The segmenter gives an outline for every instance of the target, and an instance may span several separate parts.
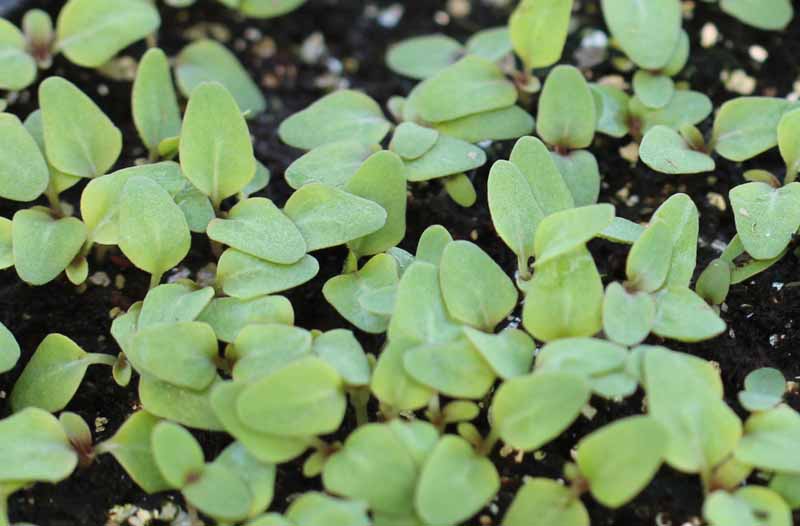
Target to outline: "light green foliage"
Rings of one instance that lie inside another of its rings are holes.
[[[568,188],[573,197],[574,202],[576,206],[587,206],[597,203],[601,183],[598,163],[594,155],[586,150],[574,150],[565,155],[552,151],[552,157]]]
[[[186,321],[174,323],[163,323],[140,329],[132,339],[126,355],[133,366],[140,374],[152,375],[162,381],[178,387],[183,387],[199,391],[208,387],[217,377],[214,359],[217,353],[217,340],[211,327],[205,323]],[[169,353],[164,352],[165,348],[171,349]]]
[[[0,113],[0,197],[17,201],[32,201],[42,194],[47,187],[50,178],[47,164],[36,142],[16,116],[5,113]]]
[[[196,88],[204,82],[216,82],[222,84],[230,93],[235,100],[240,112],[248,112],[251,117],[263,112],[266,107],[266,102],[259,88],[253,81],[234,55],[221,44],[215,41],[203,39],[194,42],[183,48],[177,57],[175,68],[176,81],[180,90],[185,97],[190,98]],[[205,108],[210,111],[210,107]]]
[[[643,348],[643,382],[648,399],[648,414],[667,430],[668,444],[665,459],[675,469],[690,473],[709,473],[711,468],[731,454],[736,447],[742,433],[741,423],[736,415],[722,400],[722,386],[719,374],[710,363],[690,355],[676,353],[660,347]]]
[[[780,406],[770,410],[752,414],[745,423],[744,434],[735,452],[736,458],[741,461],[761,469],[780,472],[800,473],[800,459],[791,453],[800,437],[800,415],[788,406]]]
[[[94,102],[72,83],[60,77],[49,77],[39,87],[39,102],[41,107],[44,142],[48,162],[59,171],[75,176],[91,178],[104,174],[113,166],[120,154],[122,145],[122,136],[119,130]],[[135,0],[128,0],[128,3],[141,4]]]
[[[202,83],[194,90],[187,106],[185,118],[181,132],[180,147],[181,166],[185,175],[198,189],[211,198],[212,203],[218,208],[222,200],[239,192],[247,185],[254,176],[256,165],[248,128],[233,97],[222,85],[215,83]]]
[[[473,206],[477,200],[477,194],[471,179],[464,174],[455,174],[444,179],[444,187],[449,196],[460,206],[467,208]]]
[[[607,285],[603,305],[603,329],[607,337],[613,341],[625,345],[635,345],[642,342],[650,332],[656,316],[656,303],[649,294],[642,292],[631,292],[625,289],[621,284],[614,282]]]
[[[656,171],[669,174],[692,174],[713,171],[715,167],[715,162],[710,156],[700,151],[696,151],[678,132],[666,126],[659,125],[650,129],[644,137],[640,146],[639,154],[643,162]]]
[[[736,223],[737,232],[745,249],[754,259],[771,259],[780,254],[786,247],[800,226],[800,183],[795,182],[779,188],[760,182],[750,182],[733,188],[729,195]]]
[[[328,302],[346,319],[365,332],[374,333],[384,332],[388,327],[390,315],[393,309],[381,309],[375,310],[375,300],[380,299],[383,304],[388,303],[393,307],[393,300],[399,279],[397,263],[393,257],[385,254],[379,254],[370,259],[362,268],[355,272],[333,277],[324,284],[322,292]]]
[[[386,55],[386,62],[389,68],[395,72],[416,79],[424,79],[434,75],[457,60],[463,52],[462,45],[457,41],[445,35],[434,34],[411,38],[394,45],[388,51]]]
[[[137,75],[132,88],[132,108],[134,122],[141,138],[150,151],[157,151],[159,144],[165,139],[180,135],[181,123],[181,118],[167,57],[162,50],[155,48],[149,50],[143,55],[137,70]]]
[[[753,371],[746,376],[744,384],[744,390],[738,393],[738,398],[743,407],[750,411],[764,411],[770,409],[782,402],[784,393],[786,390],[786,381],[782,372],[773,368],[765,367]]]
[[[14,214],[11,227],[14,266],[19,276],[25,282],[34,285],[42,285],[56,278],[71,262],[78,253],[86,239],[86,226],[76,218],[55,219],[48,210],[40,207],[30,209],[20,210]]]
[[[330,365],[334,367],[348,386],[364,386],[369,384],[371,372],[369,361],[361,345],[350,330],[343,329],[335,329],[321,334],[315,338],[311,350],[315,354]]]
[[[375,396],[382,402],[389,405],[397,410],[414,410],[424,407],[435,393],[432,389],[418,382],[406,372],[403,358],[407,351],[415,345],[411,343],[406,343],[400,340],[394,342],[390,340],[388,344],[381,353],[374,371],[371,385],[371,389]]]
[[[435,428],[426,422],[404,422],[400,420],[394,420],[384,424],[369,424],[358,428],[349,435],[342,449],[332,456],[326,464],[322,476],[325,487],[330,491],[347,497],[366,501],[372,510],[398,516],[410,513],[413,508],[414,494],[423,461],[434,447],[438,438]],[[392,473],[392,477],[386,477],[386,473]]]
[[[0,19],[0,70],[4,71],[0,82],[0,89],[14,91],[23,89],[30,85],[35,80],[37,72],[37,65],[32,56],[27,53],[26,48],[25,35],[15,26],[10,22],[4,19]]]
[[[363,163],[379,146],[373,145],[368,145],[352,140],[343,140],[324,144],[313,149],[296,160],[286,169],[285,176],[287,182],[293,189],[298,189],[307,184],[314,183],[321,183],[342,189]]]
[[[236,438],[248,451],[252,455],[261,462],[285,462],[301,454],[308,446],[308,441],[306,437],[284,437],[260,432],[248,426],[239,416],[236,407],[237,400],[246,384],[235,382],[222,382],[215,388],[211,397],[211,405],[223,424],[224,430]]]
[[[480,148],[464,141],[441,133],[433,147],[420,157],[405,163],[405,176],[408,181],[418,182],[466,172],[483,165],[486,161],[486,153]]]
[[[454,240],[446,229],[440,225],[432,225],[423,232],[418,242],[416,253],[416,260],[423,261],[438,266],[441,260],[441,257],[446,246]]]
[[[629,99],[629,113],[639,121],[641,128],[641,133],[645,133],[655,125],[664,125],[678,130],[685,125],[695,125],[704,120],[712,111],[712,102],[707,96],[701,93],[687,90],[677,90],[667,105],[659,109],[648,108],[636,97]]]
[[[229,343],[234,341],[239,333],[248,325],[255,324],[279,323],[289,325],[294,324],[294,310],[289,300],[282,296],[264,296],[243,300],[235,298],[214,298],[199,315],[197,319],[210,325],[220,341]]]
[[[94,243],[110,245],[119,243],[119,214],[121,198],[125,185],[132,177],[142,176],[153,180],[166,190],[181,209],[191,230],[205,232],[206,226],[215,213],[207,197],[201,193],[183,176],[177,163],[169,161],[126,168],[92,180],[86,186],[81,195],[81,215],[89,230],[89,240]]]
[[[12,221],[5,218],[0,218],[0,269],[6,269],[14,265],[14,259],[12,241]]]
[[[402,122],[396,129],[392,137],[389,148],[405,160],[413,160],[419,158],[431,149],[437,141],[439,133],[434,129],[424,127],[412,122]]]
[[[244,253],[234,249],[227,249],[222,255],[218,263],[216,280],[218,285],[227,295],[244,300],[250,299],[287,290],[311,280],[319,272],[319,264],[314,257],[307,255],[294,264],[284,265],[270,262]]]
[[[440,439],[423,466],[416,491],[415,502],[417,511],[422,519],[429,524],[455,524],[467,519],[486,505],[494,496],[500,487],[499,475],[491,461],[475,452],[470,444],[460,437],[446,436]]]
[[[692,277],[696,264],[697,245],[699,233],[699,215],[695,204],[688,195],[680,193],[670,197],[656,210],[651,219],[651,223],[662,222],[668,226],[672,234],[672,255],[669,273],[666,279],[666,284],[682,287],[688,287]]]
[[[800,508],[800,475],[780,474],[774,476],[770,481],[769,488],[779,494],[793,510]]]
[[[602,0],[603,15],[612,35],[631,60],[643,69],[657,70],[667,65],[679,41],[681,26],[681,8],[679,0],[651,0],[644,2],[637,0]]]
[[[591,254],[585,247],[579,247],[537,267],[534,277],[527,286],[526,291],[527,300],[523,309],[523,325],[535,338],[546,341],[569,337],[591,336],[602,328],[603,284]]]
[[[571,373],[557,372],[538,372],[532,374],[511,379],[504,382],[495,394],[490,410],[492,426],[504,441],[515,448],[530,451],[536,450],[563,432],[577,417],[584,404],[589,400],[590,390],[588,383],[580,376]]]
[[[712,261],[699,277],[696,284],[696,293],[711,305],[719,305],[723,303],[727,296],[732,282],[732,264],[721,258]]]
[[[484,29],[473,34],[467,41],[465,46],[468,53],[477,55],[492,60],[498,61],[512,51],[512,44],[508,27],[502,26],[492,28]]]
[[[590,522],[589,516],[582,502],[571,493],[569,488],[553,480],[542,478],[532,478],[525,482],[517,494],[503,519],[502,526],[529,526],[531,517],[536,517],[538,526],[589,526]]]
[[[788,0],[766,0],[761,3],[755,4],[747,0],[720,0],[720,6],[722,10],[748,24],[760,29],[769,30],[781,30],[785,28],[791,20],[794,14],[791,2]]]
[[[151,436],[152,455],[159,470],[167,483],[174,488],[183,488],[202,473],[205,462],[202,449],[190,432],[178,425],[167,421],[162,421],[154,426]]]
[[[660,291],[655,297],[657,308],[656,317],[654,321],[652,331],[656,334],[665,338],[671,338],[686,342],[694,342],[701,341],[715,337],[725,331],[727,325],[708,304],[690,289],[672,286]]]
[[[467,241],[456,241],[448,244],[443,253],[440,267],[440,284],[442,293],[449,315],[461,322],[491,332],[499,322],[509,315],[516,305],[518,294],[512,281],[492,259],[476,245]]]
[[[718,154],[729,160],[740,162],[751,158],[776,146],[778,142],[778,125],[785,112],[791,108],[791,104],[784,99],[765,97],[739,97],[723,104],[715,118],[711,145]]]
[[[366,507],[363,502],[342,500],[315,492],[309,492],[292,502],[285,516],[294,524],[298,526],[370,526]]]
[[[509,20],[509,27],[511,40],[515,52],[522,60],[527,70],[551,66],[561,58],[567,35],[572,8],[572,0],[547,0],[543,2],[536,0],[523,0],[515,9]]]
[[[505,329],[497,334],[489,334],[470,327],[463,327],[464,333],[472,345],[486,361],[497,376],[505,380],[526,374],[531,370],[535,348],[535,344],[531,337],[523,331],[511,328]]]
[[[20,482],[24,484],[36,481],[55,483],[68,477],[76,467],[78,458],[58,420],[44,410],[35,408],[26,408],[7,418],[0,420],[0,484]]]
[[[573,208],[557,212],[543,219],[537,228],[534,252],[537,267],[550,262],[583,245],[611,224],[615,214],[614,206],[606,203],[577,208]]]
[[[481,399],[491,387],[495,379],[494,373],[488,364],[466,339],[460,338],[449,342],[418,345],[406,351],[403,358],[403,364],[406,372],[416,381],[431,388],[436,391],[454,398]]]
[[[145,411],[138,411],[130,416],[111,438],[97,445],[98,453],[110,453],[133,480],[147,493],[153,493],[169,489],[170,485],[165,480],[157,466],[153,454],[150,440],[153,429],[160,420]]]
[[[622,346],[602,340],[590,338],[567,338],[546,344],[537,356],[535,365],[536,371],[545,372],[566,373],[579,376],[589,385],[594,393],[608,399],[622,398],[630,395],[637,389],[637,381],[626,369],[630,353]]]
[[[667,447],[667,434],[663,427],[655,420],[646,416],[637,416],[623,419],[606,426],[582,439],[577,446],[577,464],[582,476],[586,478],[593,496],[604,505],[613,508],[623,505],[636,496],[651,480],[660,466]]]
[[[680,33],[680,36],[677,44],[668,63],[662,68],[661,72],[665,75],[673,77],[679,74],[684,68],[688,62],[690,54],[690,40],[687,32],[682,29]]]
[[[4,324],[0,323],[0,374],[7,372],[14,368],[21,354],[20,348],[14,336]]]
[[[27,407],[37,407],[52,412],[57,412],[66,406],[77,391],[89,366],[93,364],[102,364],[111,365],[114,358],[108,355],[87,353],[70,339],[60,334],[50,334],[42,340],[11,391],[10,400],[13,411],[19,411]]]
[[[237,402],[238,415],[255,430],[291,437],[330,433],[338,428],[343,418],[346,404],[341,378],[334,368],[317,358],[306,358],[289,364],[282,368],[249,384],[240,395]]]
[[[634,74],[633,81],[633,87],[635,95],[645,106],[655,109],[660,109],[667,105],[675,93],[675,87],[672,79],[665,75],[658,74],[654,74],[644,70],[639,70]]]
[[[290,219],[267,198],[250,198],[240,202],[230,210],[226,219],[215,219],[210,222],[207,230],[209,238],[248,254],[271,262],[288,265],[296,262],[306,254],[306,244],[301,233]]]
[[[604,84],[590,83],[589,85],[594,97],[596,108],[597,119],[598,118],[596,131],[617,138],[621,138],[629,133],[629,112],[628,108],[630,97],[622,90],[614,86]]]
[[[190,232],[184,214],[171,197],[159,184],[148,178],[137,176],[129,179],[122,191],[119,208],[119,247],[123,252],[136,266],[152,275],[155,283],[159,281],[163,273],[179,263],[188,253],[190,246]]]
[[[584,148],[590,145],[593,139],[597,120],[595,101],[591,91],[581,72],[576,67],[561,65],[553,69],[546,79],[539,101],[538,111],[537,132],[547,144],[571,150]]]
[[[284,208],[284,212],[296,225],[305,239],[308,251],[312,251],[343,244],[370,234],[379,230],[386,224],[387,212],[383,207],[374,202],[336,188],[319,183],[313,183],[304,186],[291,195]]]
[[[281,16],[300,7],[307,0],[220,0],[227,4],[234,3],[236,8],[249,17],[266,19]]]
[[[573,198],[554,161],[541,141],[532,137],[523,137],[516,142],[509,161],[496,161],[490,172],[488,186],[488,200],[494,226],[501,238],[519,257],[522,269],[527,267],[527,262],[533,255],[536,230],[542,219],[547,215],[574,207]]]
[[[472,143],[476,143],[486,140],[498,141],[512,139],[528,135],[533,131],[535,122],[533,116],[521,107],[515,105],[499,109],[465,116],[461,118],[434,124],[434,128],[444,134]]]
[[[661,288],[664,284],[670,269],[672,252],[672,232],[667,224],[659,221],[651,224],[633,244],[626,260],[626,274],[629,280],[628,286],[638,291],[647,292],[653,292]]]
[[[153,32],[160,26],[160,18],[157,9],[149,3],[135,0],[124,0],[117,3],[110,3],[103,0],[69,0],[59,12],[57,23],[57,48],[63,52],[70,61],[85,67],[99,67],[107,62],[123,49]]]
[[[475,55],[468,55],[452,65],[442,70],[422,83],[413,91],[407,104],[412,104],[423,120],[434,123],[448,121],[469,115],[499,109],[513,105],[517,99],[517,92],[513,84],[507,80],[498,66],[490,61]]]
[[[252,196],[252,195],[265,189],[268,185],[271,179],[271,171],[263,164],[260,161],[256,160],[256,171],[252,180],[241,190],[240,195],[245,198]]]
[[[391,128],[391,124],[386,120],[380,107],[373,99],[362,93],[350,90],[340,90],[323,97],[305,109],[293,115],[281,123],[278,132],[281,139],[286,143],[297,148],[309,150],[328,143],[345,140],[354,140],[366,145],[376,144],[381,142]]]
[[[359,257],[377,254],[399,244],[406,235],[406,213],[407,197],[403,163],[395,153],[383,151],[374,154],[366,160],[354,175],[350,178],[345,187],[346,191],[353,195],[375,202],[386,211],[386,221],[382,228],[363,237],[357,238],[348,242],[348,248]]]
[[[233,521],[237,522],[246,518],[253,504],[253,498],[245,481],[233,470],[224,464],[217,462],[205,465],[199,478],[182,488],[182,492],[186,500],[202,512],[224,522]]]
[[[185,426],[212,431],[218,431],[223,430],[223,426],[212,410],[209,399],[214,387],[222,382],[218,378],[207,388],[201,391],[179,387],[145,374],[140,378],[138,391],[140,400],[144,409],[156,416],[177,422]]]
[[[451,341],[459,334],[459,327],[451,318],[447,312],[441,292],[437,266],[418,260],[406,270],[398,287],[395,309],[388,330],[388,339],[417,344],[436,343],[443,343]]]
[[[145,297],[137,321],[137,328],[142,329],[161,324],[170,324],[182,322],[190,322],[196,319],[209,303],[215,294],[212,287],[201,288],[189,281],[183,281],[158,286],[150,290]]]
[[[249,382],[275,372],[288,364],[311,355],[312,347],[312,336],[310,332],[300,328],[278,324],[252,325],[245,328],[237,337],[232,346],[228,346],[226,350],[226,358],[234,362],[233,375],[234,379]]]
[[[778,129],[778,144],[781,155],[787,167],[787,182],[791,182],[792,178],[795,177],[800,169],[800,110],[793,110],[784,114],[779,122]]]
[[[214,460],[213,464],[221,465],[237,475],[246,485],[253,502],[247,515],[251,517],[265,511],[273,499],[276,470],[273,464],[261,462],[247,451],[245,447],[239,442],[235,442],[230,445]]]
[[[711,526],[754,526],[763,524],[769,526],[792,526],[792,516],[790,508],[780,495],[767,488],[752,485],[738,489],[734,494],[728,494],[721,490],[714,492],[706,499],[703,509],[704,516],[709,522]]]

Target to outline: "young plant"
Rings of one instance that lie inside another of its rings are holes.
[[[16,365],[21,353],[19,345],[13,335],[6,326],[0,323],[0,374],[7,372],[13,369]]]

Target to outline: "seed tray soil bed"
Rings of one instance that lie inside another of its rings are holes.
[[[186,31],[200,26],[230,35],[229,44],[268,97],[268,110],[250,123],[257,158],[272,170],[273,178],[265,194],[281,206],[291,192],[282,178],[283,171],[301,153],[283,144],[277,137],[277,124],[329,91],[320,86],[333,80],[364,91],[384,105],[390,96],[407,93],[413,83],[390,72],[383,62],[388,45],[413,35],[441,32],[463,39],[476,29],[504,24],[510,8],[490,7],[490,2],[474,2],[467,18],[446,17],[447,4],[439,1],[380,2],[313,0],[296,12],[270,21],[246,20],[212,2],[201,2],[189,9],[163,8],[159,45],[172,56],[186,43]],[[671,348],[688,352],[719,363],[728,403],[743,416],[747,415],[735,398],[748,371],[767,366],[778,368],[790,379],[800,377],[800,285],[797,259],[792,254],[758,277],[733,287],[721,315],[730,330],[713,340],[687,347],[670,341]],[[147,277],[117,253],[102,264],[92,264],[92,272],[105,272],[111,284],[90,284],[82,293],[63,279],[41,287],[28,287],[10,270],[0,273],[0,320],[14,333],[23,349],[23,358],[13,371],[0,377],[0,391],[8,393],[36,346],[50,332],[66,334],[88,352],[117,354],[116,344],[109,335],[112,308],[126,309],[147,292]],[[784,95],[792,91],[800,58],[800,17],[784,33],[758,31],[722,14],[713,6],[698,1],[693,16],[683,24],[693,42],[691,59],[682,76],[713,99],[715,107],[733,96],[720,82],[720,72],[741,69],[757,79],[756,94]],[[698,272],[720,253],[720,244],[735,235],[732,213],[717,200],[742,180],[742,168],[720,159],[712,176],[667,176],[621,159],[618,149],[627,143],[602,137],[590,148],[599,160],[603,180],[601,202],[612,202],[621,216],[636,221],[648,220],[654,209],[675,191],[688,192],[702,213]],[[11,496],[10,519],[48,526],[93,526],[105,523],[110,507],[128,503],[152,510],[171,500],[180,501],[178,494],[145,495],[107,454],[58,485],[40,484]],[[491,144],[488,163],[470,175],[478,191],[478,201],[472,208],[459,208],[436,183],[410,186],[407,235],[401,247],[412,250],[425,227],[442,223],[456,239],[472,239],[512,275],[517,261],[493,230],[486,199],[486,179],[493,160],[507,158],[513,141]],[[492,455],[503,481],[496,501],[468,524],[497,524],[526,475],[558,478],[578,438],[620,417],[641,413],[642,396],[634,396],[619,404],[593,399],[594,418],[581,418],[538,456]],[[703,496],[698,480],[664,467],[641,495],[618,511],[606,509],[585,498],[594,525],[624,525],[683,524],[700,515]],[[106,369],[92,368],[68,408],[95,425],[93,431],[97,442],[110,437],[137,405],[135,381],[127,389],[116,386]],[[130,83],[111,81],[58,57],[51,74],[65,76],[93,98],[123,131],[125,149],[117,166],[128,166],[143,154],[130,114]],[[344,249],[320,252],[321,271],[314,280],[286,294],[294,305],[297,326],[325,330],[348,325],[320,295],[324,282],[341,271]],[[273,509],[284,510],[293,494],[322,487],[318,479],[305,479],[300,473],[301,460],[279,466]],[[627,247],[596,240],[589,245],[605,281],[624,280]],[[605,29],[595,2],[583,2],[576,19],[581,29],[571,34],[562,60],[571,63],[583,29]],[[194,273],[214,259],[206,242],[198,237],[184,266]],[[301,44],[315,31],[324,36],[324,52],[310,64],[302,59]],[[196,432],[209,458],[219,453],[230,440],[225,434]],[[37,106],[35,84],[9,110],[23,118]],[[722,38],[712,49],[699,45],[701,26],[712,19]],[[378,353],[384,340],[353,328],[368,353]],[[35,0],[23,3],[25,8],[40,7],[55,15],[63,2]],[[782,166],[776,153],[758,158],[758,167],[768,169]],[[758,44],[770,52],[763,64],[750,58],[750,46]],[[588,71],[593,78],[613,72],[607,60]],[[8,218],[19,208],[3,199],[0,214]],[[340,439],[355,427],[355,417],[348,413]],[[397,24],[386,23],[393,8],[404,7]],[[786,402],[800,410],[800,396],[790,393]],[[264,53],[264,36],[274,41],[274,52]],[[64,199],[77,207],[78,192],[67,192]],[[21,10],[11,10],[11,19],[18,24]],[[1,417],[9,416],[7,404],[0,404]],[[535,108],[535,96],[526,107]]]

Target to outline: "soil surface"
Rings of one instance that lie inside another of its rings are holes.
[[[296,12],[272,21],[247,20],[213,2],[201,0],[192,9],[161,8],[162,22],[158,44],[173,56],[193,34],[207,32],[233,49],[267,96],[269,109],[250,123],[258,158],[270,168],[274,178],[264,194],[282,205],[290,192],[281,175],[300,152],[282,144],[276,135],[279,122],[337,86],[362,89],[384,105],[390,96],[407,94],[414,82],[392,74],[382,60],[389,44],[413,35],[442,32],[463,40],[477,29],[504,24],[510,8],[502,0],[442,1],[313,0]],[[87,351],[115,354],[119,351],[109,333],[112,308],[124,309],[145,295],[149,279],[117,253],[103,262],[91,262],[91,273],[104,272],[111,283],[90,284],[80,291],[63,279],[35,289],[21,282],[12,269],[0,273],[0,320],[18,337],[24,355],[16,369],[0,377],[0,397],[6,395],[39,342],[50,332],[67,334]],[[722,313],[730,331],[713,340],[690,346],[667,342],[669,346],[719,363],[729,404],[745,416],[735,397],[748,371],[768,365],[782,370],[789,379],[800,378],[800,276],[795,255],[789,255],[768,271],[732,289]],[[692,40],[692,57],[681,78],[712,98],[716,106],[735,96],[720,79],[724,72],[739,70],[756,80],[753,94],[786,96],[794,91],[800,57],[800,17],[784,33],[756,31],[721,13],[714,3],[684,2],[696,6],[684,25]],[[604,177],[601,201],[614,203],[620,216],[645,222],[657,206],[677,190],[689,193],[702,212],[698,273],[736,232],[727,201],[728,189],[742,182],[743,169],[756,166],[782,173],[782,162],[774,151],[742,166],[719,159],[712,175],[675,177],[654,173],[641,164],[631,165],[618,151],[629,143],[598,136],[591,149],[597,157]],[[41,484],[11,496],[11,520],[50,526],[94,526],[106,523],[111,507],[130,503],[150,511],[181,497],[173,494],[145,495],[110,457],[103,457],[57,486]],[[408,235],[401,246],[413,250],[423,229],[441,223],[457,238],[474,240],[512,274],[516,260],[493,231],[485,197],[488,170],[494,160],[507,157],[513,142],[491,144],[487,164],[470,175],[478,190],[479,202],[469,209],[460,208],[444,194],[439,183],[410,186]],[[597,413],[592,420],[582,418],[543,451],[543,458],[493,455],[504,481],[496,501],[468,524],[497,525],[526,475],[558,478],[578,438],[615,419],[642,412],[640,395],[619,404],[593,400]],[[594,525],[682,525],[701,515],[702,493],[699,480],[664,467],[640,497],[620,510],[608,510],[585,498]],[[127,388],[118,388],[105,367],[94,366],[67,409],[82,415],[93,428],[96,442],[110,437],[137,406],[136,381]],[[117,168],[129,166],[145,153],[134,130],[130,110],[130,83],[112,81],[57,57],[49,73],[65,76],[94,98],[124,133],[124,150]],[[314,281],[289,292],[299,327],[325,329],[348,325],[321,296],[322,283],[340,272],[345,251],[333,249],[318,254],[322,270]],[[303,479],[298,461],[280,466],[272,509],[283,510],[294,494],[321,487],[318,479]],[[576,63],[575,55],[586,32],[605,29],[596,2],[578,0],[577,29],[570,37],[563,62]],[[627,248],[595,240],[590,248],[606,280],[623,279]],[[176,272],[193,274],[213,259],[206,242],[198,236],[188,258]],[[231,440],[222,433],[197,433],[209,458],[215,455]],[[24,118],[36,105],[35,85],[8,109]],[[719,34],[713,47],[700,46],[701,29],[711,22]],[[584,70],[591,79],[616,73],[607,60]],[[379,353],[383,338],[356,332],[368,352]],[[57,12],[64,1],[32,0],[25,5]],[[10,218],[22,205],[1,201],[0,215]],[[80,188],[65,193],[64,200],[77,206]],[[350,414],[340,434],[343,438],[355,425]],[[137,45],[123,53],[138,57],[145,47]],[[792,394],[787,401],[800,410],[800,397]],[[465,16],[456,16],[458,5],[472,7]],[[769,54],[764,60],[752,46],[759,46]],[[0,417],[8,416],[7,404],[0,403]],[[22,12],[13,10],[9,16],[18,23]],[[700,127],[709,130],[710,119]]]

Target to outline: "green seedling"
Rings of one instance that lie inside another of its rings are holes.
[[[346,140],[356,140],[366,145],[377,144],[385,137],[391,126],[385,118],[379,105],[368,96],[356,91],[342,90],[333,93],[322,98],[304,110],[290,117],[280,124],[279,135],[284,142],[297,148],[311,150],[326,144]]]
[[[68,337],[58,334],[50,334],[39,345],[11,391],[10,400],[12,410],[19,411],[28,407],[37,407],[52,412],[60,411],[67,405],[77,391],[89,366],[96,364],[113,366],[115,359],[110,355],[85,352]]]
[[[26,210],[21,210],[14,215],[11,226],[14,267],[22,280],[33,285],[42,285],[54,279],[72,263],[86,240],[86,226],[77,218],[65,218],[57,219],[52,216],[49,210],[41,207],[36,207]]]
[[[0,81],[0,89],[15,91],[24,89],[35,81],[37,73],[37,64],[35,58],[27,51],[26,35],[10,22],[4,19],[0,19],[0,65],[4,73],[3,77]]]
[[[16,365],[21,353],[20,348],[13,334],[8,329],[8,328],[0,322],[0,374],[12,370]]]
[[[512,48],[508,30],[502,26],[478,31],[463,45],[454,39],[445,35],[437,34],[410,38],[391,46],[386,55],[386,62],[389,68],[398,74],[419,80],[423,80],[432,76],[456,62],[465,55],[476,55],[496,62],[511,52]]]
[[[116,7],[101,0],[70,0],[64,6],[58,16],[56,49],[62,52],[70,61],[85,67],[99,67],[106,63],[120,51],[136,41],[144,38],[159,28],[161,22],[156,8],[150,4],[126,0]]]
[[[778,145],[778,126],[784,114],[793,108],[792,104],[784,99],[765,97],[740,97],[724,103],[720,108],[715,119],[710,146],[721,156],[729,160],[739,162],[750,159]]]
[[[741,405],[751,412],[764,411],[771,409],[781,403],[786,389],[786,381],[782,372],[776,369],[767,367],[755,370],[748,374],[744,383],[744,390],[738,393],[738,398]]]
[[[159,49],[155,48],[147,51],[143,56],[139,64],[132,90],[132,110],[134,122],[141,139],[150,152],[150,159],[157,159],[159,155],[158,148],[163,141],[180,135],[181,127],[181,117],[167,56]]]
[[[196,319],[210,325],[221,342],[232,343],[242,330],[249,325],[277,323],[288,325],[294,325],[294,310],[289,300],[282,296],[270,296],[266,295],[247,300],[242,300],[230,297],[219,297],[212,300],[199,315]]]
[[[522,61],[524,68],[524,75],[529,76],[532,69],[548,67],[554,64],[561,58],[568,31],[572,8],[572,1],[556,1],[538,2],[531,0],[527,0],[522,2],[516,7],[509,20],[509,28],[511,41],[516,54]]]
[[[737,459],[742,462],[763,470],[781,473],[797,473],[800,469],[800,463],[795,456],[785,456],[800,435],[800,414],[787,406],[781,405],[772,409],[752,414],[744,424],[744,434],[734,453]]]
[[[0,138],[2,138],[2,160],[0,160],[0,194],[3,198],[18,201],[32,201],[44,193],[50,181],[50,175],[47,164],[36,142],[16,116],[10,114],[2,113],[0,117]]]
[[[175,73],[177,85],[182,94],[190,99],[197,87],[206,82],[216,82],[222,84],[229,92],[238,106],[240,112],[245,113],[249,116],[254,116],[262,112],[266,107],[266,102],[260,90],[239,62],[235,55],[222,45],[217,42],[205,39],[196,41],[182,49],[176,58]]]
[[[791,2],[787,0],[768,0],[756,6],[745,0],[720,0],[720,7],[722,11],[736,18],[745,23],[757,28],[765,30],[781,30],[785,28],[793,18],[794,12]]]
[[[42,409],[28,408],[0,421],[0,474],[0,524],[9,526],[10,522],[7,514],[7,497],[16,491],[36,482],[46,482],[55,483],[67,478],[78,464],[78,456],[67,435],[57,419]]]
[[[181,167],[185,176],[202,192],[210,198],[214,208],[218,210],[223,199],[237,194],[254,178],[256,165],[248,128],[232,95],[223,85],[216,83],[201,83],[192,93],[187,108],[180,136],[180,149]]]
[[[717,491],[708,496],[703,507],[703,515],[710,525],[715,526],[727,525],[738,526],[745,526],[761,524],[769,524],[790,526],[792,522],[791,511],[788,505],[779,494],[763,487],[755,486],[746,486],[731,494],[723,491]]]
[[[261,19],[271,18],[283,15],[292,11],[298,8],[304,4],[306,0],[218,0],[223,4],[231,8],[236,9],[246,16]]]
[[[633,76],[633,88],[638,99],[648,108],[659,109],[667,105],[675,94],[675,87],[671,78],[682,70],[688,60],[689,52],[689,38],[681,29],[681,9],[680,2],[673,0],[657,0],[642,6],[631,0],[603,0],[602,7],[605,21],[617,43],[634,64],[641,68]]]
[[[590,522],[589,515],[583,503],[569,488],[553,480],[542,478],[532,478],[527,480],[518,492],[505,515],[502,522],[502,526],[524,526],[530,523],[530,517],[540,515],[540,522],[542,526],[588,526]],[[541,515],[541,510],[548,510],[547,515]]]
[[[381,147],[377,145],[366,145],[356,140],[343,140],[325,144],[310,150],[287,167],[285,177],[288,184],[296,190],[309,183],[321,183],[339,188],[344,188],[348,181],[358,170],[366,159]]]

